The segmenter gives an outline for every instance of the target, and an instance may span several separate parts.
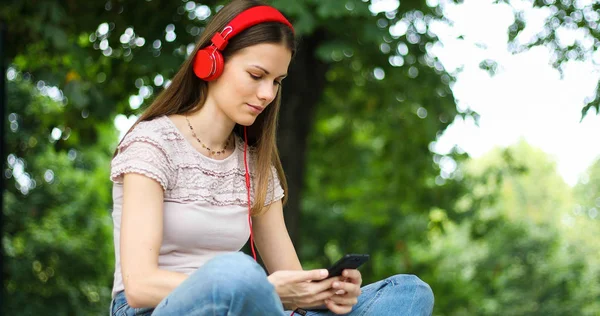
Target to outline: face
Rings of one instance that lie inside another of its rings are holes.
[[[291,59],[291,51],[282,44],[263,43],[247,47],[240,50],[226,60],[222,75],[217,79],[208,83],[208,96],[223,113],[233,122],[245,126],[251,126],[255,120],[275,98],[282,82],[286,75]]]

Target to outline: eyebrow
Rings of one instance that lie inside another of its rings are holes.
[[[261,70],[267,75],[271,74],[270,73],[269,71],[262,67],[258,65],[250,65]],[[287,77],[287,73],[285,74],[278,77],[279,78],[283,78]]]

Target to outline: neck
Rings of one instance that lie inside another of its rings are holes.
[[[188,118],[196,134],[204,144],[211,148],[221,150],[226,142],[229,138],[233,130],[235,123],[220,110],[215,105],[215,104],[207,100],[200,110],[187,114]]]

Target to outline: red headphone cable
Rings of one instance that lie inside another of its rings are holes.
[[[248,214],[248,222],[250,230],[250,240],[251,248],[254,260],[257,261],[257,259],[254,247],[254,241],[252,225],[251,216],[251,197],[250,192],[251,192],[249,171],[247,159],[247,146],[248,142],[247,135],[247,128],[248,127],[244,126],[244,156],[245,178],[247,192]]]
[[[248,222],[250,230],[250,240],[251,248],[254,260],[257,261],[257,259],[254,247],[253,228],[252,230],[251,212],[250,179],[249,170],[247,160],[247,146],[248,142],[247,137],[247,128],[248,127],[244,126],[244,156],[245,178],[247,192],[248,212]],[[302,315],[306,315],[306,311],[299,308],[295,309],[290,316],[294,316],[294,313],[298,313]]]

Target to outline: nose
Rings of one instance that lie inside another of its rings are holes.
[[[264,81],[259,85],[257,93],[257,97],[262,101],[265,102],[265,105],[271,103],[271,102],[275,97],[277,93],[279,86],[268,81]]]

